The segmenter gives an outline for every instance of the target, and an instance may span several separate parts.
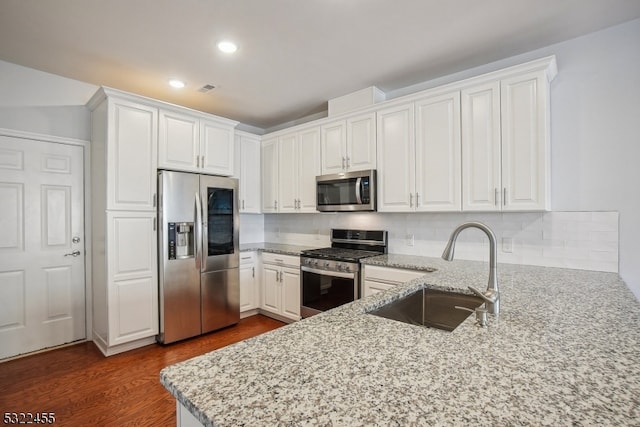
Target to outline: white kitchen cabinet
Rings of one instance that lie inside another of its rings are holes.
[[[87,104],[91,112],[92,134],[92,178],[91,187],[92,209],[92,272],[93,340],[106,356],[153,343],[158,330],[158,301],[156,211],[157,108],[144,99],[112,89],[101,88]]]
[[[550,117],[549,83],[545,72],[540,71],[503,79],[501,83],[502,185],[503,189],[502,211],[550,210]]]
[[[269,138],[262,141],[261,153],[262,177],[262,213],[276,213],[278,210],[278,169],[279,167],[278,138]]]
[[[406,212],[414,209],[415,180],[415,163],[414,104],[410,103],[382,109],[377,112],[377,136],[379,156],[378,161],[377,181],[378,187],[378,210],[388,212]]]
[[[514,76],[463,90],[461,106],[462,115],[463,183],[463,211],[535,211],[548,210],[550,197],[549,92],[548,78],[544,70]]]
[[[158,113],[157,109],[124,97],[108,96],[106,92],[100,90],[98,98],[94,98],[92,121],[95,135],[102,139],[103,145],[99,148],[105,156],[101,159],[107,163],[100,168],[106,176],[100,176],[98,184],[102,189],[106,184],[107,210],[155,210],[157,181],[156,174],[156,153]]]
[[[427,97],[415,103],[415,129],[416,133],[415,150],[415,191],[414,206],[416,211],[461,211],[461,182],[462,176],[461,151],[460,114],[460,93],[456,91],[451,93]]]
[[[241,213],[261,213],[261,148],[260,137],[243,132],[237,131],[235,134],[235,175],[239,180],[239,208]]]
[[[378,210],[390,212],[434,211],[460,211],[461,204],[460,95],[458,91],[428,96],[413,103],[396,106],[378,112],[378,144],[380,152],[378,175],[378,193],[379,197]]]
[[[299,257],[267,253],[262,253],[262,282],[261,303],[260,307],[262,312],[282,320],[300,320],[300,284]]]
[[[257,254],[254,252],[242,252],[240,255],[240,264],[239,268],[240,282],[240,308],[241,318],[244,312],[245,313],[255,310],[259,307],[259,297],[260,293],[259,288],[259,274],[257,262]]]
[[[158,167],[168,169],[227,176],[232,176],[234,167],[234,128],[237,123],[226,119],[192,113],[188,110],[173,110],[161,109],[159,120],[158,153]]]
[[[461,94],[462,128],[463,189],[463,211],[483,211],[500,210],[501,185],[500,180],[501,173],[500,100],[500,85],[498,81],[487,83],[463,90]]]
[[[279,137],[279,175],[278,208],[279,212],[316,212],[316,176],[320,174],[320,131],[318,127],[307,129]]]
[[[424,276],[427,272],[423,271],[385,267],[369,265],[364,265],[363,280],[363,298],[392,288],[399,285]]]
[[[158,310],[157,243],[156,220],[155,213],[111,211],[107,213],[107,244],[108,308],[108,347],[115,346],[143,338],[155,336],[158,332]]]
[[[375,169],[377,163],[376,140],[376,114],[372,112],[351,117],[322,125],[321,130],[321,174],[327,174],[370,169]]]
[[[286,212],[295,213],[316,212],[316,189],[315,178],[320,172],[320,131],[318,127],[309,128],[277,136],[269,137],[263,141],[262,150],[262,183],[263,213]]]

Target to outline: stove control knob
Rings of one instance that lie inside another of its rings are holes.
[[[318,260],[315,260],[314,262],[314,266],[316,266],[317,268],[318,264]]]
[[[344,271],[349,272],[351,271],[351,266],[347,264],[346,264],[342,266]]]
[[[329,268],[330,267],[330,263],[331,262],[327,261],[324,263],[324,267],[326,268]]]

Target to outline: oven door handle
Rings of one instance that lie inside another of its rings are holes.
[[[346,278],[354,279],[355,277],[355,273],[348,273],[342,272],[330,271],[315,269],[309,267],[303,266],[300,267],[302,271],[316,274],[335,277]]]

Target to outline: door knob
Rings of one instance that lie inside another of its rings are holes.
[[[78,250],[76,250],[72,252],[64,255],[65,257],[70,256],[76,257],[80,255],[82,253]]]
[[[76,244],[80,242],[81,241],[80,237],[74,236],[72,239],[72,243],[75,243]]]

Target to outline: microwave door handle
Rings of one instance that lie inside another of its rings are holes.
[[[202,240],[203,236],[202,229],[202,208],[200,196],[199,192],[196,192],[195,195],[195,249],[195,266],[197,270],[201,270],[202,252]]]
[[[362,204],[361,194],[362,178],[360,177],[358,177],[356,181],[356,186],[355,193],[357,204]]]

